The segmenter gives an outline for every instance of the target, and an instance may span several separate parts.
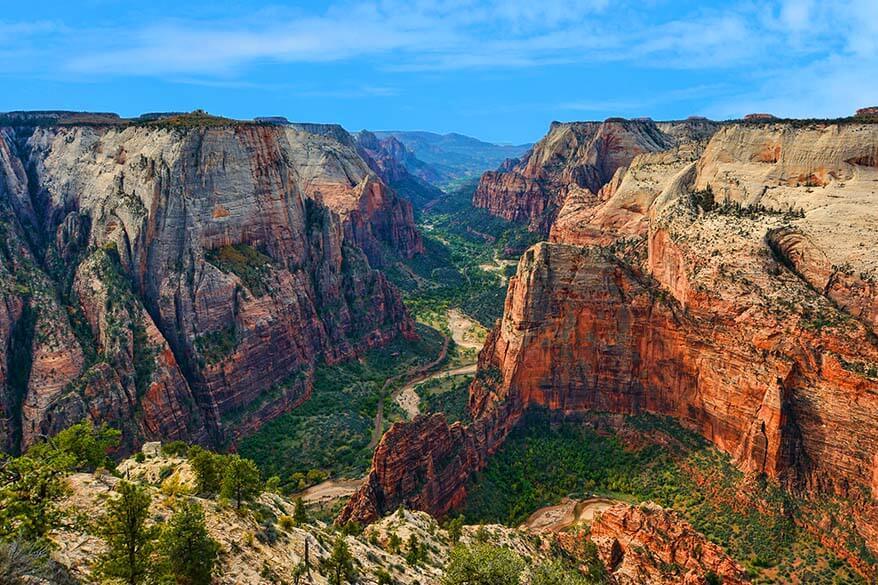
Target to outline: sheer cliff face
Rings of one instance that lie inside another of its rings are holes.
[[[729,453],[743,470],[764,473],[795,489],[841,495],[859,503],[852,512],[863,535],[877,551],[874,497],[878,494],[878,343],[875,336],[875,250],[877,243],[878,172],[873,154],[878,143],[878,125],[754,125],[726,126],[703,148],[639,155],[604,188],[602,200],[592,205],[570,199],[552,229],[551,240],[527,250],[510,282],[504,313],[480,354],[479,372],[469,394],[474,423],[447,453],[469,453],[464,457],[430,457],[423,445],[416,460],[436,478],[467,476],[444,467],[469,464],[477,470],[528,405],[538,404],[565,413],[593,410],[621,413],[653,412],[673,416]],[[417,502],[432,491],[428,481],[420,481]],[[366,509],[364,497],[354,497],[350,509]],[[391,451],[399,432],[388,433],[386,450]],[[442,510],[446,502],[428,501],[427,509]],[[374,470],[386,463],[376,454]],[[827,179],[817,186],[811,175]],[[481,456],[469,454],[477,443]],[[457,493],[445,484],[441,493]]]
[[[130,438],[153,437],[204,440],[234,437],[308,398],[311,368],[317,359],[337,362],[413,329],[396,291],[374,267],[388,250],[407,257],[422,249],[409,205],[384,186],[352,148],[338,139],[289,127],[242,125],[216,128],[163,129],[156,127],[77,127],[3,128],[0,144],[0,204],[3,246],[0,336],[6,340],[2,374],[2,442],[7,450],[31,444],[39,434],[54,432],[84,416],[124,424]]]
[[[677,158],[652,154],[636,158],[604,205],[560,218],[552,230],[553,244],[542,244],[527,252],[510,284],[505,314],[483,356],[483,365],[502,371],[502,384],[474,386],[470,403],[477,412],[487,412],[513,392],[523,401],[562,410],[594,409],[621,412],[650,411],[674,415],[734,456],[742,467],[783,479],[794,485],[842,494],[869,493],[875,485],[878,426],[878,349],[874,334],[876,259],[861,251],[878,245],[874,153],[878,143],[878,125],[820,125],[797,127],[778,125],[732,126],[721,128],[694,163],[690,152]],[[700,203],[698,195],[710,186],[715,204]]]
[[[595,204],[601,197],[601,189],[612,180],[619,169],[628,166],[638,154],[665,151],[679,145],[707,140],[716,127],[712,122],[698,120],[657,124],[648,120],[631,120],[611,119],[604,122],[553,123],[547,135],[526,155],[519,161],[512,161],[497,171],[484,173],[473,197],[473,204],[511,221],[527,222],[532,230],[547,232],[569,195]]]

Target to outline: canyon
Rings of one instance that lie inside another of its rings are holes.
[[[123,428],[127,449],[152,438],[221,445],[305,401],[309,395],[314,363],[339,363],[399,336],[414,337],[414,326],[396,289],[376,267],[421,253],[424,248],[414,224],[411,204],[387,187],[357,150],[352,138],[338,126],[301,126],[237,122],[200,113],[129,121],[112,116],[49,112],[6,114],[0,128],[0,282],[0,334],[4,355],[0,363],[0,445],[13,453],[86,417]]]
[[[630,414],[646,412],[670,416],[726,452],[743,472],[766,478],[805,498],[836,498],[873,555],[877,551],[875,491],[878,487],[878,340],[876,336],[876,221],[878,126],[859,119],[819,122],[758,119],[714,125],[700,120],[665,125],[642,121],[555,125],[527,158],[484,175],[473,204],[548,233],[548,240],[526,251],[509,283],[504,312],[479,355],[479,369],[470,390],[471,425],[447,424],[440,414],[394,425],[376,450],[370,476],[342,513],[341,519],[373,520],[402,504],[443,516],[464,502],[469,478],[485,466],[528,407],[543,407],[562,416],[591,411]],[[843,535],[834,541],[834,550],[857,565],[857,554],[845,550]]]
[[[350,498],[334,520],[339,527],[370,523],[370,542],[352,540],[366,559],[393,521],[425,539],[438,528],[432,518],[456,514],[465,504],[475,475],[484,470],[530,412],[548,412],[553,422],[578,421],[589,415],[669,417],[726,455],[745,476],[737,506],[774,505],[747,494],[753,483],[776,486],[800,504],[783,512],[866,578],[875,579],[878,550],[878,266],[878,127],[868,109],[853,118],[822,121],[781,120],[763,116],[721,123],[695,118],[665,123],[646,119],[553,123],[546,136],[525,154],[483,174],[471,197],[477,213],[521,224],[544,240],[526,249],[512,275],[494,252],[495,277],[507,286],[503,312],[483,343],[468,397],[469,423],[448,423],[443,413],[419,414],[414,384],[403,371],[379,386],[371,470],[362,481],[341,482]],[[405,307],[468,318],[435,291],[433,278],[468,284],[470,274],[426,258],[448,234],[419,233],[414,214],[446,195],[431,182],[467,176],[464,167],[437,172],[394,133],[349,133],[339,125],[294,123],[276,117],[248,123],[195,112],[123,119],[111,114],[12,112],[0,120],[0,449],[16,454],[84,418],[122,428],[124,456],[149,440],[180,441],[234,450],[266,424],[307,404],[324,367],[366,363],[368,351],[411,343],[424,331]],[[650,504],[617,503],[594,514],[587,537],[570,530],[541,536],[575,556],[588,543],[617,583],[702,583],[710,573],[732,584],[746,580],[739,561],[673,510]],[[433,568],[403,570],[402,582],[435,582],[450,550],[445,534]],[[410,421],[396,422],[385,432],[381,414],[397,391],[406,393]],[[443,353],[411,371],[426,379],[460,341],[436,332]],[[530,559],[544,555],[517,532],[497,527],[505,542]],[[261,551],[278,571],[299,549]],[[77,496],[85,501],[103,488],[77,475]]]

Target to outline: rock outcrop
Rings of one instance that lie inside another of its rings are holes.
[[[878,140],[878,124],[773,123],[726,125],[702,148],[642,154],[604,188],[604,200],[593,203],[570,197],[551,233],[553,242],[538,244],[525,253],[509,286],[504,313],[480,354],[478,374],[469,393],[474,424],[457,432],[483,450],[448,465],[470,465],[465,474],[451,468],[434,475],[446,482],[478,469],[528,405],[539,405],[564,414],[592,410],[617,413],[653,412],[672,416],[732,456],[742,469],[770,477],[799,493],[838,495],[850,503],[861,534],[876,552],[873,524],[878,472],[878,340],[875,335],[874,288],[878,267],[871,251],[878,246],[874,153]],[[390,488],[376,472],[385,462],[379,446],[370,480],[372,494],[384,494]],[[461,496],[457,488],[443,483],[442,492],[420,483],[417,493]],[[410,463],[423,470],[436,463],[427,446]],[[425,509],[442,512],[447,501],[418,499]],[[358,494],[351,503],[363,510],[369,494]],[[393,457],[408,460],[400,444]],[[408,496],[395,491],[394,502]]]
[[[358,154],[352,139],[342,130],[238,123],[176,124],[173,117],[143,124],[99,123],[53,125],[43,120],[0,128],[0,294],[0,331],[5,355],[0,368],[0,445],[14,451],[85,416],[126,426],[128,441],[176,437],[194,441],[228,440],[297,405],[309,396],[311,370],[318,359],[333,364],[415,330],[396,290],[375,267],[383,265],[387,252],[407,258],[423,250],[409,203],[391,191]]]
[[[314,519],[294,524],[290,515],[297,505],[292,499],[273,493],[263,493],[256,502],[262,515],[236,510],[215,500],[194,495],[194,475],[187,461],[174,457],[148,457],[143,461],[124,460],[118,469],[130,481],[140,484],[151,497],[150,524],[167,521],[183,501],[197,504],[204,510],[206,531],[221,547],[212,582],[222,585],[292,583],[297,581],[321,585],[331,583],[332,576],[321,565],[331,554],[334,541],[342,537],[354,561],[360,582],[375,583],[383,573],[399,585],[438,585],[448,564],[450,551],[456,544],[434,518],[422,512],[402,510],[368,527],[363,533],[342,535],[331,526]],[[48,538],[54,543],[53,556],[77,578],[87,583],[95,580],[96,561],[107,545],[93,530],[84,530],[83,523],[71,522],[53,531]],[[108,501],[117,496],[115,490],[121,480],[113,475],[76,473],[69,478],[70,493],[61,504],[61,509],[72,517],[100,518],[106,511]],[[535,566],[552,558],[552,550],[538,548],[525,532],[502,526],[463,526],[460,532],[460,543],[466,545],[483,542],[511,550]],[[418,563],[407,561],[411,541],[422,547]],[[307,577],[296,571],[307,568]]]
[[[392,134],[380,140],[373,132],[363,130],[353,136],[359,153],[379,177],[388,185],[404,196],[419,208],[442,196],[443,192],[432,184],[441,180],[439,173],[428,164],[420,160],[400,141]]]
[[[601,559],[618,585],[657,584],[683,584],[699,585],[706,583],[705,576],[712,575],[725,585],[742,585],[747,582],[743,569],[718,546],[709,541],[673,512],[648,503],[640,506],[618,504],[602,512],[591,525],[589,537],[597,546]]]
[[[612,118],[604,122],[553,123],[547,135],[527,154],[518,161],[506,163],[501,169],[483,175],[473,197],[473,204],[510,221],[527,222],[532,230],[547,233],[568,195],[596,203],[601,199],[601,189],[612,180],[619,169],[628,166],[638,154],[664,151],[685,143],[706,140],[715,129],[715,124],[705,120],[657,123],[647,119],[631,120]]]

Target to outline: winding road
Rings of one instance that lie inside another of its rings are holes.
[[[420,384],[428,380],[445,376],[470,375],[476,372],[477,365],[475,361],[465,364],[461,364],[431,373],[435,368],[445,360],[450,339],[444,335],[444,343],[438,357],[428,364],[413,369],[388,379],[382,388],[382,394],[393,384],[402,378],[408,378],[408,383],[393,393],[392,397],[406,413],[410,420],[420,414],[420,399],[414,389]],[[449,309],[448,314],[451,337],[456,345],[465,348],[480,349],[483,342],[473,335],[473,330],[481,327],[478,323],[457,309]],[[384,400],[379,402],[369,448],[374,450],[383,434],[383,420]]]

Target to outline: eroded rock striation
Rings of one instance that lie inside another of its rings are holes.
[[[621,585],[648,583],[669,585],[680,583],[698,585],[705,583],[705,575],[714,575],[727,585],[741,585],[747,582],[743,569],[718,546],[709,541],[673,512],[649,503],[638,506],[618,504],[601,513],[591,525],[589,537],[597,546],[601,558],[615,582]]]
[[[125,425],[128,440],[180,438],[195,441],[227,440],[302,402],[309,396],[311,371],[317,359],[335,363],[415,330],[396,290],[375,267],[384,264],[387,254],[409,257],[423,250],[409,203],[389,189],[358,154],[352,140],[343,130],[237,123],[184,125],[163,120],[144,124],[13,124],[0,128],[0,332],[5,354],[0,365],[0,446],[17,450],[84,417]]]
[[[474,206],[484,208],[493,214],[511,221],[526,222],[532,230],[547,233],[567,197],[571,195],[592,200],[600,200],[602,188],[613,179],[619,169],[627,167],[638,154],[664,151],[685,143],[707,140],[717,125],[706,120],[695,119],[679,122],[656,123],[649,119],[629,120],[612,118],[602,122],[553,123],[546,136],[518,161],[508,161],[499,169],[483,175],[473,197]]]
[[[859,532],[876,551],[874,498],[878,495],[878,342],[875,335],[875,284],[878,274],[874,250],[878,244],[878,168],[874,163],[878,125],[850,123],[786,123],[768,122],[724,125],[705,146],[640,154],[604,188],[602,198],[568,197],[551,232],[551,242],[538,244],[525,253],[509,286],[504,313],[480,353],[478,374],[469,392],[474,424],[437,443],[424,445],[410,463],[431,474],[407,468],[405,473],[420,480],[415,490],[401,490],[395,474],[381,475],[388,452],[405,461],[404,430],[388,434],[374,461],[369,493],[355,495],[348,509],[386,511],[376,494],[393,494],[391,501],[410,501],[436,513],[448,508],[444,493],[459,499],[466,483],[437,490],[429,485],[434,477],[446,482],[478,469],[529,405],[539,405],[564,414],[593,410],[629,414],[649,412],[672,416],[732,456],[742,469],[769,477],[800,493],[836,495],[848,501]],[[482,450],[470,456],[471,444]],[[464,451],[466,457],[443,456]]]

